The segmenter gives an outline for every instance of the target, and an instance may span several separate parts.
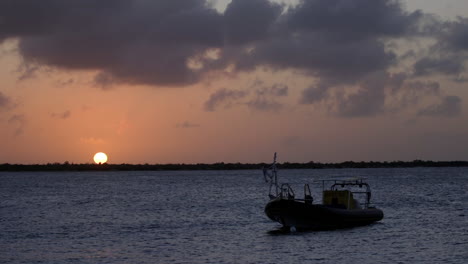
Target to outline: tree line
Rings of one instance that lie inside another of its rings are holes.
[[[209,164],[202,163],[192,164],[127,164],[92,164],[88,163],[82,164],[77,164],[66,162],[62,163],[32,164],[10,164],[8,163],[0,164],[0,171],[153,171],[176,170],[243,170],[260,169],[270,164],[265,163],[227,163],[221,162]],[[468,161],[431,161],[415,160],[413,161],[398,161],[382,162],[376,161],[365,162],[363,161],[359,162],[349,161],[338,163],[322,163],[318,162],[296,163],[285,162],[276,164],[279,169],[330,169],[353,168],[400,168],[423,167],[468,167]]]

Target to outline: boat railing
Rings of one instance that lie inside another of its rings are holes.
[[[325,193],[325,191],[335,191],[348,190],[349,192],[346,204],[347,208],[351,208],[362,207],[366,209],[370,207],[371,190],[369,184],[365,183],[365,178],[360,177],[351,178],[329,179],[319,180],[322,184],[322,192]],[[365,200],[363,203],[361,199],[356,199],[355,196],[360,196],[365,194]]]
[[[366,178],[362,177],[354,177],[350,178],[341,178],[317,180],[313,182],[320,182],[322,186],[322,194],[326,191],[334,191],[347,190],[349,191],[347,201],[345,205],[348,208],[362,207],[367,208],[371,207],[371,201],[370,203],[371,193],[370,186],[365,182]],[[304,184],[304,199],[295,199],[294,191],[288,183],[281,184],[278,182],[277,169],[276,164],[277,154],[274,153],[273,163],[271,165],[263,167],[263,173],[265,182],[269,183],[269,193],[268,195],[270,199],[277,199],[275,198],[303,201],[312,205],[313,199],[310,189],[309,184]],[[362,202],[354,198],[354,194],[358,195],[366,195],[365,202]],[[322,203],[325,204],[324,195],[322,197]],[[358,188],[362,190],[355,190]],[[365,190],[361,189],[365,188]]]

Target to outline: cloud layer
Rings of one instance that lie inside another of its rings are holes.
[[[454,21],[443,21],[421,11],[407,12],[397,0],[305,0],[294,6],[281,5],[268,0],[233,0],[223,13],[218,12],[204,0],[171,0],[161,1],[139,0],[84,0],[76,1],[46,0],[5,0],[0,2],[0,42],[13,38],[19,39],[19,52],[26,62],[32,65],[45,65],[62,69],[97,70],[95,84],[105,89],[116,83],[141,84],[156,86],[182,86],[196,83],[211,73],[228,69],[238,72],[250,72],[260,67],[275,70],[293,70],[316,81],[303,91],[299,101],[303,104],[333,104],[329,111],[344,117],[369,116],[387,111],[389,101],[397,100],[401,90],[408,90],[417,79],[438,75],[446,76],[458,81],[465,81],[465,65],[468,58],[468,18],[459,18]],[[411,72],[404,74],[390,73],[390,69],[395,68],[406,58],[397,54],[398,47],[389,49],[389,44],[395,40],[411,41],[417,38],[431,38],[433,44],[426,49],[411,52]],[[245,91],[219,90],[205,103],[205,110],[212,111],[224,102],[245,97]],[[280,105],[257,94],[247,105],[256,109],[277,109]],[[399,75],[398,93],[394,91],[394,82]],[[358,87],[354,92],[346,92],[347,87]]]

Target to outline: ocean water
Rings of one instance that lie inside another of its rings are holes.
[[[323,178],[345,176],[366,176],[373,190],[373,202],[384,211],[385,217],[381,222],[368,226],[342,230],[311,232],[277,232],[280,225],[267,219],[263,211],[268,199],[268,189],[260,170],[238,171],[175,171],[153,172],[74,172],[0,173],[0,263],[243,263],[468,263],[468,168],[411,168],[407,169],[369,169],[289,170],[279,171],[279,181],[291,183],[298,195],[302,195],[302,184]],[[317,186],[312,184],[314,199],[320,200]]]

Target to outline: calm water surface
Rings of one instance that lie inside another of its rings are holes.
[[[267,201],[268,186],[264,182],[260,171],[114,172],[16,173],[0,173],[0,263],[296,263],[468,263],[468,168],[418,168],[410,169],[283,170],[279,172],[281,181],[293,183],[297,194],[302,195],[302,183],[329,177],[346,176],[366,176],[373,190],[373,201],[386,213],[383,221],[369,226],[343,230],[299,233],[278,233],[279,224],[270,221],[262,212]],[[320,200],[319,191],[315,188],[314,198]]]

